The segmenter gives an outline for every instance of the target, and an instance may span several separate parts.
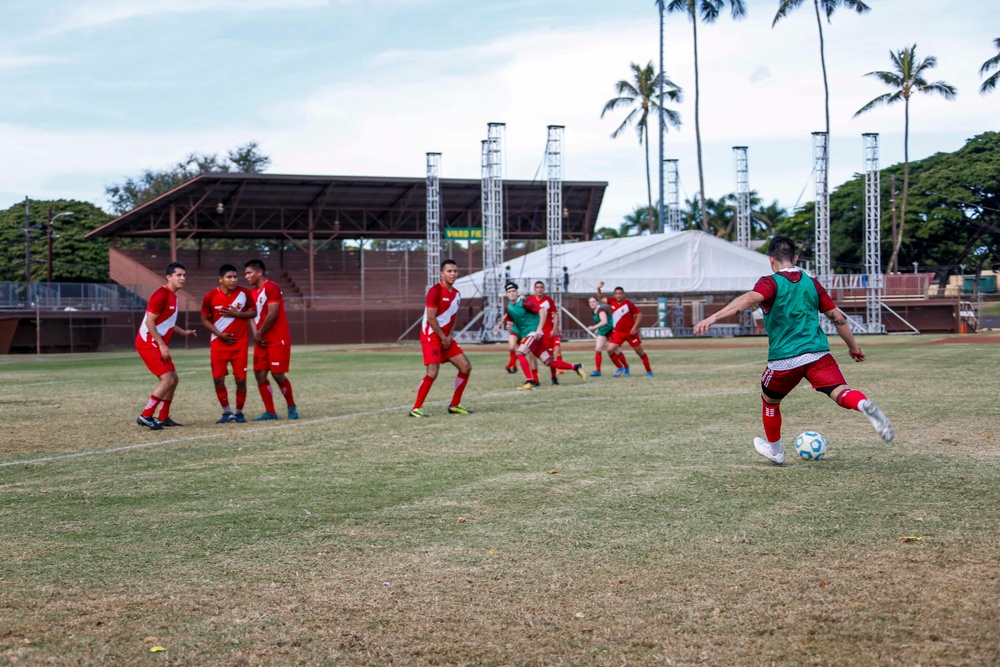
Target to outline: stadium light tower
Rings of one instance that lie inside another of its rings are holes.
[[[656,0],[659,13],[659,66],[660,78],[658,94],[659,100],[658,116],[659,120],[659,193],[658,216],[658,231],[663,234],[665,227],[665,172],[664,168],[665,150],[664,146],[666,130],[664,112],[664,31],[665,27],[664,18],[665,9],[663,0]]]
[[[441,154],[428,152],[427,157],[426,198],[426,230],[427,290],[440,280],[441,242],[440,217],[440,187],[439,178]]]

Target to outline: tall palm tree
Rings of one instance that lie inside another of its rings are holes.
[[[701,226],[703,231],[708,231],[708,220],[705,202],[704,170],[703,165],[699,107],[700,89],[698,58],[697,26],[699,13],[703,22],[708,23],[713,23],[728,3],[730,7],[732,16],[735,20],[746,15],[746,9],[744,0],[670,0],[667,9],[668,13],[683,13],[691,20],[693,32],[694,57],[695,105],[695,127],[701,210]]]
[[[937,66],[937,60],[933,55],[918,61],[915,44],[895,52],[889,52],[894,71],[873,71],[864,75],[874,77],[894,90],[874,98],[853,115],[856,117],[882,105],[891,105],[902,100],[904,104],[904,180],[899,223],[888,268],[890,272],[898,270],[898,256],[903,236],[908,193],[909,175],[908,141],[909,135],[909,106],[911,96],[915,93],[931,94],[936,93],[949,100],[954,99],[958,89],[943,81],[929,82],[924,78],[925,72]]]
[[[1000,79],[1000,38],[995,38],[994,44],[998,51],[997,55],[984,62],[979,72],[980,76],[983,76],[993,69],[999,69],[993,74],[984,81],[980,88],[980,93],[985,94],[995,89]]]
[[[813,0],[819,34],[819,40],[821,63],[825,95],[825,111],[826,131],[828,138],[830,133],[830,121],[829,102],[830,98],[825,55],[824,37],[822,28],[821,9],[830,24],[832,15],[836,9],[842,6],[853,10],[859,14],[863,14],[871,10],[862,0]],[[782,19],[786,17],[789,13],[803,4],[804,0],[780,0],[780,4],[772,23],[772,28]]]
[[[618,96],[608,101],[601,112],[602,119],[607,112],[616,110],[622,107],[630,107],[630,111],[619,127],[610,136],[615,139],[630,125],[634,123],[641,143],[645,146],[647,188],[650,232],[654,232],[655,219],[652,203],[649,156],[649,138],[648,125],[651,110],[659,109],[658,97],[661,81],[661,77],[666,96],[670,101],[680,103],[683,98],[683,90],[662,73],[656,74],[652,60],[643,68],[634,62],[630,64],[633,76],[632,81],[620,80],[615,86]],[[667,121],[675,127],[681,127],[680,114],[675,110],[663,108],[663,114]]]

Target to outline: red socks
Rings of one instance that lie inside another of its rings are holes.
[[[530,381],[534,379],[526,355],[520,354],[516,356],[526,379]]]
[[[517,364],[517,356],[515,350],[511,350],[509,353],[509,360],[506,368],[514,368]]]
[[[611,354],[613,353],[608,353],[608,355],[614,365],[618,368],[622,368],[622,364],[617,353]]]
[[[425,375],[419,386],[415,403],[412,409],[417,409],[421,407],[430,389],[434,382],[435,378]]]
[[[455,384],[455,388],[450,407],[454,407],[459,405],[461,401],[462,395],[469,379],[469,374],[459,372],[456,377]]]
[[[292,386],[289,380],[286,378],[284,382],[278,385],[280,390],[286,401],[287,407],[295,407],[295,403],[293,395]]]
[[[266,382],[262,384],[258,384],[258,389],[263,402],[265,411],[274,414],[276,414],[273,398],[272,389],[270,382]]]
[[[650,363],[648,357],[649,356],[645,354],[641,354],[641,359],[647,372],[652,372],[651,369]]]
[[[618,352],[617,355],[618,360],[617,365],[622,368],[629,368],[629,365],[625,356],[622,352]]]
[[[575,365],[558,359],[549,358],[546,363],[550,368],[554,369],[571,370],[575,370]]]
[[[762,420],[766,439],[771,443],[778,442],[781,438],[781,430],[782,420],[780,410],[780,404],[770,404],[762,400]]]
[[[144,417],[148,418],[153,416],[159,403],[163,400],[155,395],[151,395],[150,399],[141,414]]]
[[[601,371],[602,357],[603,356],[601,352],[595,352],[594,358],[595,368],[596,371],[599,372]]]
[[[840,394],[836,400],[836,401],[842,408],[860,411],[859,405],[861,401],[866,400],[866,395],[859,390],[847,389]]]
[[[172,400],[163,400],[161,408],[158,417],[159,421],[163,421],[169,418],[169,413],[170,407]]]
[[[216,392],[217,398],[222,408],[224,409],[229,407],[229,404],[227,388],[224,386],[221,388],[216,388]]]
[[[242,391],[236,390],[236,411],[241,413],[245,404],[247,393],[246,391]]]

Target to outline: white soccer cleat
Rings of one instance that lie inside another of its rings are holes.
[[[778,445],[778,451],[776,454],[772,453],[770,442],[762,438],[756,437],[754,439],[754,446],[756,451],[776,465],[782,465],[784,462],[784,453],[779,443]]]
[[[894,430],[892,424],[878,405],[870,399],[866,399],[859,404],[862,414],[866,416],[879,436],[886,442],[892,442],[894,435]]]

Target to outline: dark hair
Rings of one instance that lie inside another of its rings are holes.
[[[779,236],[774,238],[769,242],[768,252],[768,256],[779,262],[793,262],[796,255],[794,242],[790,239],[786,237]]]
[[[515,283],[511,281],[505,284],[505,291],[512,289],[518,290],[519,286]]]
[[[258,259],[254,259],[249,261],[244,264],[244,268],[252,268],[261,272],[262,273],[266,273],[266,269],[265,265],[263,261]]]
[[[613,292],[616,291],[620,290],[624,293],[625,291],[623,287],[619,286],[618,286],[614,288]]]
[[[539,280],[535,282],[534,285],[536,287],[540,285],[544,288],[544,284],[543,281]]]
[[[237,272],[237,268],[230,264],[223,264],[219,270],[219,276],[223,277],[229,272]]]
[[[444,259],[440,264],[440,270],[444,270],[445,266],[451,264],[451,265],[455,265],[457,268],[457,263],[455,260],[451,259]]]
[[[186,271],[186,267],[182,263],[178,262],[172,262],[168,264],[165,270],[165,275],[170,276],[174,274],[178,268]]]

